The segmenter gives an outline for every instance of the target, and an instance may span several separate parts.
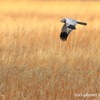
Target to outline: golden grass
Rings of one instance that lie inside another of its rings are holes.
[[[85,100],[99,100],[100,98],[100,40],[100,28],[99,30],[100,24],[99,25],[100,20],[100,2],[67,2],[63,1],[63,2],[58,1],[54,2],[53,1],[49,2],[29,2],[1,2],[0,5],[0,63],[0,100]],[[89,24],[86,26],[77,26],[77,30],[73,31],[68,38],[68,42],[62,42],[59,37],[60,32],[63,24],[59,21],[64,17],[71,17],[81,21],[85,21]],[[92,96],[83,97],[81,94],[87,94],[85,93],[92,94]],[[82,96],[76,96],[76,94],[80,94]],[[99,96],[94,95],[97,93]]]

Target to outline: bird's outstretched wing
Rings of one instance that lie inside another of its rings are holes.
[[[83,25],[87,25],[87,23],[83,22],[76,21],[78,22],[76,23]]]
[[[69,34],[73,29],[70,29],[72,28],[70,27],[75,28],[74,26],[69,26],[71,25],[67,26],[68,25],[64,24],[61,31],[60,35],[60,39],[63,41],[67,40],[67,38]]]
[[[68,34],[67,32],[61,32],[60,37],[61,40],[63,41],[67,40]]]

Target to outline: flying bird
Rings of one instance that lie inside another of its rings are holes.
[[[76,27],[74,27],[78,24],[85,25],[87,25],[87,23],[74,20],[75,19],[68,18],[64,18],[60,21],[63,23],[64,23],[64,24],[61,31],[60,38],[60,39],[64,41],[68,39],[67,38],[71,31],[76,29]]]

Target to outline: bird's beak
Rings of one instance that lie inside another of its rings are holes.
[[[59,22],[64,22],[62,20]]]
[[[63,19],[60,21],[63,23],[67,22]]]

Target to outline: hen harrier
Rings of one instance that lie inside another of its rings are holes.
[[[67,38],[71,31],[76,29],[75,25],[76,27],[76,24],[87,25],[87,23],[83,22],[81,22],[74,20],[70,18],[65,18],[60,21],[64,23],[64,24],[61,31],[60,38],[60,39],[64,41],[68,39]]]

